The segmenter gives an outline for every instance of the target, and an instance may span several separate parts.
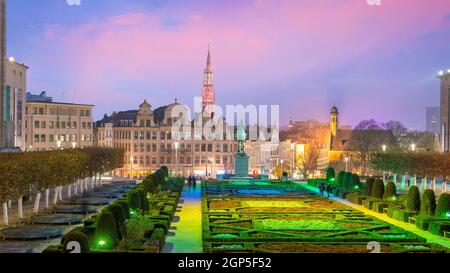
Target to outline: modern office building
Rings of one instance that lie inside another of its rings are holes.
[[[26,103],[26,114],[25,137],[27,150],[48,150],[60,148],[67,148],[92,146],[93,142],[93,119],[92,115],[93,105],[55,102],[50,98],[50,101],[44,92],[40,94],[43,96],[27,94],[29,99]]]
[[[426,131],[429,132],[439,134],[440,122],[440,107],[427,107],[426,110]]]
[[[27,72],[28,68],[25,64],[21,64],[12,59],[5,62],[6,73],[5,82],[5,117],[7,117],[6,130],[7,147],[19,147],[24,151],[26,147],[25,138],[25,124],[26,116],[25,118],[26,102],[27,78]]]
[[[7,141],[6,132],[6,126],[8,121],[8,117],[6,117],[6,96],[5,83],[6,69],[5,65],[6,51],[6,0],[0,0],[0,148],[10,146]]]
[[[450,109],[449,105],[450,101],[450,70],[446,71],[440,71],[437,76],[441,80],[440,89],[440,146],[442,152],[448,152],[450,149],[450,130],[449,126],[450,118]]]

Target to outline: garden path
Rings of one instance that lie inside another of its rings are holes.
[[[200,253],[203,251],[202,242],[202,222],[201,199],[201,186],[198,182],[196,186],[192,186],[186,185],[180,199],[184,201],[179,203],[180,208],[176,212],[175,217],[180,219],[177,221],[173,221],[170,229],[170,233],[166,240],[166,243],[163,252],[168,253]]]
[[[450,249],[450,238],[445,238],[441,236],[435,235],[427,231],[422,230],[418,228],[415,224],[409,223],[404,222],[396,220],[387,216],[387,214],[379,213],[368,209],[361,205],[354,204],[345,199],[339,198],[340,197],[331,196],[330,199],[337,201],[360,211],[364,213],[377,218],[390,224],[397,226],[415,234],[421,237],[426,239],[428,243],[434,243]],[[319,189],[308,185],[306,182],[295,182],[310,190],[319,193]]]

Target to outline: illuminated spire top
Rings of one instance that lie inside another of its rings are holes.
[[[206,67],[204,73],[204,77],[202,93],[202,105],[204,110],[208,105],[212,105],[211,106],[215,105],[215,93],[213,83],[214,85],[213,78],[212,64],[211,57],[210,47],[208,44],[208,50]]]

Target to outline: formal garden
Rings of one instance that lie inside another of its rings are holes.
[[[162,168],[145,178],[142,183],[135,186],[111,204],[104,207],[100,212],[93,215],[80,226],[73,229],[63,236],[59,245],[51,245],[43,252],[48,253],[61,253],[71,251],[71,247],[74,243],[79,245],[82,253],[154,253],[161,252],[164,246],[165,240],[179,201],[180,195],[184,185],[184,179],[176,178],[169,178],[169,173],[167,167]]]
[[[330,175],[323,179],[312,179],[308,181],[308,185],[318,187],[322,184],[330,184],[332,190],[332,194],[343,199],[346,199],[352,203],[361,205],[370,210],[380,213],[384,213],[389,217],[402,222],[412,223],[422,230],[428,231],[432,234],[445,237],[450,237],[450,194],[442,191],[437,199],[435,191],[432,187],[427,189],[424,185],[421,190],[415,183],[409,186],[407,191],[401,192],[397,192],[397,187],[395,182],[391,181],[384,182],[381,178],[368,177],[364,183],[361,183],[358,175],[342,171],[335,177],[332,175],[333,171],[329,171]],[[438,176],[437,172],[433,173],[430,171],[426,173]],[[408,169],[406,163],[402,168]],[[413,155],[414,160],[418,155]],[[386,154],[381,156],[385,158]],[[383,164],[384,167],[389,164]]]
[[[203,189],[202,209],[203,217],[203,246],[205,252],[303,252],[366,253],[370,251],[371,242],[380,242],[380,251],[385,253],[412,252],[445,252],[447,249],[435,244],[430,244],[422,237],[363,213],[339,202],[327,198],[307,189],[301,184],[290,182],[268,181],[262,182],[240,181],[221,182],[209,181],[202,185]],[[330,171],[328,181],[335,185],[333,190],[335,194],[352,196],[352,193],[364,190],[364,186],[357,177],[350,174],[339,174],[336,179]],[[314,180],[307,183],[316,186],[322,182]],[[390,195],[386,200],[394,199]]]

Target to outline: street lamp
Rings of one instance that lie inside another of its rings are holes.
[[[175,170],[178,175],[178,151],[179,143],[178,141],[174,143],[175,151]]]
[[[75,149],[76,147],[76,142],[72,142],[72,148]]]
[[[382,147],[382,151],[385,152],[387,147],[387,146],[383,144]]]
[[[383,143],[382,148],[383,152],[386,152],[386,148],[388,147],[384,144]],[[387,181],[384,179],[386,179],[385,176],[385,171],[383,167],[383,182]]]
[[[295,143],[293,142],[290,144],[291,148],[292,158],[291,168],[292,180],[294,177],[294,170],[295,166],[294,168],[295,160]]]
[[[133,179],[133,158],[131,155],[130,160],[130,179]]]
[[[348,169],[348,164],[349,158],[347,157],[345,157],[345,170],[347,173]]]
[[[416,144],[414,143],[412,143],[411,146],[411,150],[414,152],[416,148]]]
[[[59,140],[58,139],[57,144],[58,149],[61,148],[61,141]]]

